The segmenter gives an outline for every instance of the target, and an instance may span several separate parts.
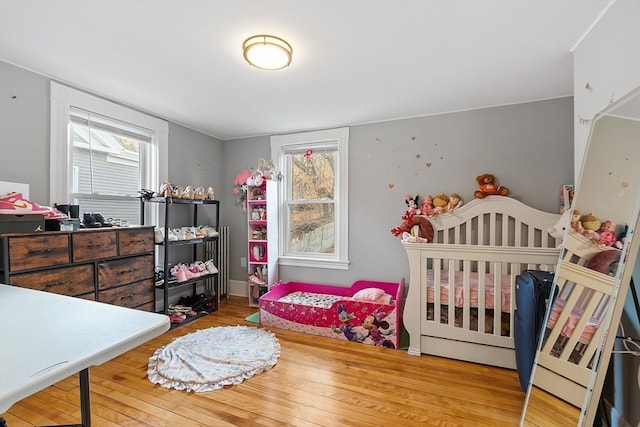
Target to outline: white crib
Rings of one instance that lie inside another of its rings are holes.
[[[435,231],[433,243],[404,243],[410,266],[410,282],[404,309],[404,324],[410,336],[408,353],[412,355],[427,354],[516,369],[513,334],[513,311],[515,307],[515,277],[525,269],[555,270],[559,255],[558,243],[546,230],[558,222],[559,214],[540,211],[509,197],[489,196],[483,199],[475,199],[451,212],[430,219]]]

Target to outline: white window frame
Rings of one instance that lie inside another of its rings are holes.
[[[307,147],[312,148],[319,145],[336,147],[337,151],[337,163],[335,171],[336,186],[334,199],[335,205],[335,245],[333,254],[319,254],[287,253],[287,242],[289,241],[287,221],[287,215],[279,215],[279,265],[347,270],[349,266],[348,249],[348,179],[349,127],[284,135],[271,136],[271,153],[275,163],[283,174],[283,179],[279,182],[278,195],[278,205],[281,210],[286,208],[288,179],[285,161],[285,153],[291,149],[301,150]]]
[[[71,166],[71,150],[70,146],[72,139],[70,124],[70,108],[74,107],[148,129],[153,132],[149,154],[145,165],[141,165],[142,174],[141,179],[142,187],[156,191],[160,187],[160,183],[168,180],[168,122],[114,102],[105,99],[52,81],[50,86],[51,94],[50,147],[50,200],[54,203],[71,203],[70,194],[74,192],[73,183],[74,170]],[[158,224],[158,209],[145,209],[144,224]]]

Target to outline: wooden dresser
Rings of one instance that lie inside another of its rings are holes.
[[[1,234],[0,263],[2,283],[103,302],[148,311],[155,311],[154,264],[154,227],[143,227],[91,229],[86,230]]]

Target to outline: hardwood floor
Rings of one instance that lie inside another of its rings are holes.
[[[514,371],[429,356],[411,357],[403,350],[384,349],[272,328],[281,344],[281,357],[273,368],[240,384],[215,391],[199,394],[163,388],[148,381],[146,377],[147,361],[156,349],[187,333],[214,326],[235,325],[258,326],[243,319],[257,310],[248,306],[245,298],[234,297],[222,303],[219,311],[173,330],[105,364],[90,368],[92,426],[393,426],[517,426],[524,396]],[[78,379],[75,375],[15,404],[3,416],[10,427],[78,423],[80,418]]]

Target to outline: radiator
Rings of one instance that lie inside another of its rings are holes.
[[[218,230],[219,234],[218,240],[207,242],[206,247],[206,255],[207,259],[211,259],[215,257],[217,250],[218,258],[217,267],[219,271],[217,276],[219,288],[219,296],[222,297],[229,298],[229,226],[220,226]],[[213,293],[214,289],[214,278],[207,280],[207,289]]]

